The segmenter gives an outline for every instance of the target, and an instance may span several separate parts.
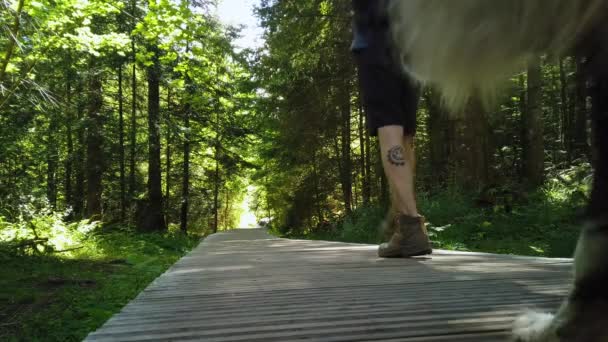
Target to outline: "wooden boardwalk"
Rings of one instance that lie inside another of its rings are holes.
[[[327,242],[287,240],[273,238],[260,229],[231,231],[210,236],[197,248],[178,262],[101,328],[87,337],[87,341],[344,341],[506,341],[512,319],[525,308],[554,310],[567,292],[571,270],[571,260],[501,256],[497,255],[436,251],[432,257],[412,259],[378,259],[375,246]]]

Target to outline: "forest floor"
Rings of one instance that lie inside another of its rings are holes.
[[[175,262],[199,243],[201,237],[187,237],[177,234],[153,234],[143,235],[124,230],[114,230],[110,232],[99,232],[89,237],[81,249],[70,257],[58,255],[12,255],[1,252],[2,274],[0,281],[0,341],[81,341],[86,335],[100,326]]]
[[[586,199],[577,192],[567,193],[547,189],[528,195],[523,199],[514,199],[510,209],[499,200],[495,203],[480,205],[477,197],[455,192],[445,191],[433,194],[422,193],[418,195],[420,211],[426,216],[427,227],[435,248],[453,250],[550,257],[572,257],[580,230],[579,220]],[[309,239],[378,244],[383,241],[379,230],[379,222],[385,217],[386,209],[376,206],[356,209],[352,215],[324,230],[311,230],[303,232],[286,232],[283,236]]]

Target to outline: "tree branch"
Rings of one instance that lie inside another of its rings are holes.
[[[10,39],[6,49],[5,57],[0,68],[0,84],[4,83],[7,68],[13,53],[16,44],[20,29],[20,17],[24,6],[25,0],[19,0],[18,6],[15,15],[15,19],[10,34]]]

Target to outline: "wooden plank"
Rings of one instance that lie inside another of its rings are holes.
[[[276,239],[260,229],[228,231],[211,236],[157,279],[134,300],[97,331],[89,335],[85,341],[300,341],[497,341],[506,339],[512,319],[524,309],[532,307],[544,310],[554,310],[566,294],[571,277],[571,260],[438,251],[433,256],[410,259],[381,259],[376,256],[376,246],[330,242]]]

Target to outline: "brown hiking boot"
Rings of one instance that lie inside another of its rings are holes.
[[[412,217],[404,215],[396,215],[393,224],[395,228],[394,232],[389,241],[380,245],[378,252],[379,257],[385,258],[410,257],[424,255],[432,253],[432,248],[424,222],[424,217]]]

